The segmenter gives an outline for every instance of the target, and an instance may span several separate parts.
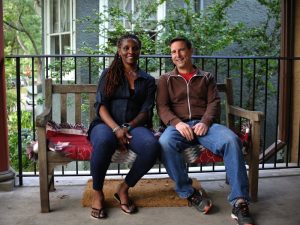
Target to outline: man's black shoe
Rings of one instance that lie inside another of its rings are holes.
[[[199,190],[194,189],[194,193],[189,197],[187,199],[189,203],[190,206],[194,206],[197,210],[204,213],[204,214],[208,213],[208,212],[212,206],[212,201],[208,198],[204,196],[203,196],[202,192],[197,191]]]
[[[238,225],[253,225],[253,221],[250,215],[248,205],[246,202],[243,202],[239,203],[233,207],[231,217],[237,221],[238,223]]]

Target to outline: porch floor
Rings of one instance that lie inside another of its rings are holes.
[[[109,218],[100,221],[93,219],[89,216],[90,212],[90,208],[83,208],[80,203],[85,184],[90,177],[60,177],[56,178],[56,186],[57,190],[51,194],[51,213],[40,213],[38,178],[24,178],[24,185],[21,187],[16,187],[12,192],[0,192],[0,225],[67,225],[98,224],[123,225],[127,224],[134,225],[173,225],[177,224],[192,225],[220,225],[232,225],[237,223],[230,218],[231,208],[226,199],[229,192],[229,187],[224,182],[224,173],[202,173],[190,175],[200,180],[202,186],[208,193],[215,205],[207,216],[200,213],[193,208],[187,207],[140,208],[139,213],[134,215],[126,215],[118,208],[112,208],[108,210]],[[273,225],[300,225],[300,196],[299,192],[300,188],[300,169],[283,169],[281,170],[268,170],[260,171],[259,188],[259,201],[250,205],[250,209],[256,225],[272,224]]]

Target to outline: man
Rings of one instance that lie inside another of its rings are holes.
[[[231,216],[241,225],[253,224],[248,207],[249,198],[248,189],[248,180],[244,160],[241,149],[242,145],[240,140],[231,130],[224,126],[216,123],[218,120],[220,112],[220,100],[214,78],[210,73],[201,70],[192,64],[192,44],[187,38],[179,37],[171,40],[170,45],[172,60],[175,65],[174,70],[161,76],[158,83],[157,97],[156,102],[158,113],[162,121],[167,127],[163,133],[159,140],[162,147],[162,159],[165,167],[169,175],[176,184],[176,192],[182,198],[186,198],[190,204],[200,211],[206,214],[210,209],[212,205],[212,201],[208,198],[203,196],[200,192],[192,187],[191,180],[188,176],[182,151],[189,146],[200,143],[214,153],[223,157],[230,185],[231,185],[231,192],[228,198],[233,207]]]

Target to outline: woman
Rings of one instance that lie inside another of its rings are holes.
[[[155,79],[138,67],[137,62],[139,58],[141,47],[141,43],[137,36],[129,34],[123,36],[118,40],[117,45],[118,50],[111,65],[102,74],[99,81],[95,107],[97,114],[97,118],[91,123],[89,131],[89,137],[93,147],[93,152],[91,158],[91,172],[93,179],[93,198],[91,216],[99,219],[106,218],[107,214],[104,207],[105,198],[103,192],[103,182],[113,154],[117,148],[125,152],[129,148],[137,154],[137,157],[125,179],[120,185],[114,196],[119,203],[121,208],[125,213],[130,214],[135,213],[137,209],[133,202],[129,199],[128,192],[129,188],[134,186],[153,166],[160,150],[160,145],[150,130],[152,113],[154,102],[156,86],[155,85]]]

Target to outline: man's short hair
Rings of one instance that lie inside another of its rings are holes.
[[[192,48],[192,44],[190,40],[185,37],[176,37],[172,39],[171,39],[169,43],[169,46],[173,45],[171,44],[177,41],[181,41],[185,42],[186,45],[188,49],[191,49]]]

